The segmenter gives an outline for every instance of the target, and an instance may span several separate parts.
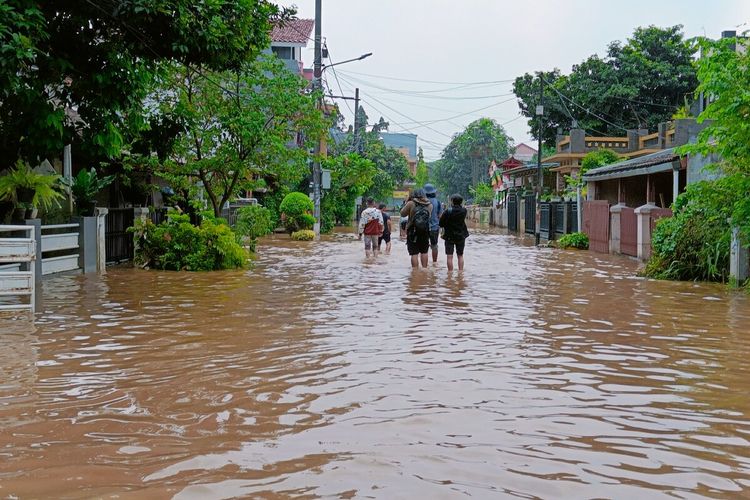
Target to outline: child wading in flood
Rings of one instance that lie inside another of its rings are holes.
[[[448,270],[453,271],[453,258],[454,248],[458,258],[458,269],[463,271],[464,265],[464,255],[465,240],[469,235],[465,221],[467,214],[467,210],[462,206],[463,198],[458,194],[451,195],[451,207],[444,211],[440,217],[439,224],[444,230],[443,237],[445,241],[445,250]]]
[[[392,247],[391,242],[391,238],[392,226],[391,217],[386,212],[386,205],[382,203],[377,207],[381,212],[383,220],[384,229],[382,235],[378,240],[378,251],[380,251],[382,242],[385,242],[385,254],[389,255]]]

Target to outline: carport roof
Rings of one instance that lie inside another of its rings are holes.
[[[679,155],[675,153],[675,148],[669,148],[658,152],[612,164],[590,170],[583,175],[583,180],[588,181],[595,181],[643,175],[672,170],[674,161],[679,160]]]

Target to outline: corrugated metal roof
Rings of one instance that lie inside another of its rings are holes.
[[[583,179],[586,181],[593,181],[606,179],[628,177],[663,171],[670,170],[674,161],[679,159],[679,155],[675,154],[675,148],[669,148],[658,152],[600,167],[590,170],[584,174]]]

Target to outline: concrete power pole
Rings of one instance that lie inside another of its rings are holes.
[[[315,0],[315,7],[314,63],[313,86],[313,91],[316,92],[322,89],[322,0]],[[321,217],[321,167],[319,157],[321,150],[320,139],[315,142],[314,152],[315,156],[313,162],[313,187],[314,215],[315,219],[314,230],[316,238],[320,237]]]
[[[359,107],[359,88],[355,88],[355,97],[354,120],[353,136],[354,150],[355,153],[361,153],[362,149],[360,146],[360,139],[358,119]]]
[[[543,128],[544,100],[544,83],[543,72],[539,72],[540,85],[539,94],[539,103],[536,107],[536,114],[538,118],[538,142],[537,167],[536,219],[535,238],[536,245],[540,244],[541,209],[541,198],[543,194],[543,172],[542,168]]]

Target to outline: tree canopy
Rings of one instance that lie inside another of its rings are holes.
[[[684,105],[686,97],[694,92],[697,82],[693,60],[695,45],[684,38],[681,25],[664,28],[653,26],[639,27],[625,43],[618,41],[610,43],[605,57],[593,55],[573,67],[569,75],[563,75],[559,69],[534,75],[528,73],[515,79],[514,88],[522,114],[527,117],[532,136],[538,139],[538,127],[534,109],[539,102],[540,77],[544,79],[545,121],[543,141],[550,146],[554,145],[557,128],[567,130],[576,124],[594,136],[623,135],[625,129],[647,128],[654,129],[659,123],[670,119],[677,109]]]
[[[156,173],[168,179],[172,184],[180,186],[201,184],[217,217],[226,202],[258,178],[266,184],[277,182],[296,184],[307,174],[308,147],[289,147],[297,140],[299,131],[309,140],[324,135],[328,124],[316,106],[316,96],[303,92],[307,82],[286,70],[274,56],[259,58],[234,71],[214,72],[208,77],[193,67],[180,65],[173,70],[150,100],[159,103],[157,114],[173,117],[183,125],[168,160],[158,167]]]
[[[144,127],[141,104],[163,63],[179,63],[219,71],[238,68],[243,62],[254,58],[268,45],[271,22],[292,14],[265,0],[219,0],[198,3],[187,0],[150,0],[58,1],[6,0],[0,4],[0,153],[2,157],[35,159],[60,151],[65,144],[72,143],[91,156],[115,156],[128,140],[127,131]]]
[[[441,155],[441,160],[433,163],[432,177],[442,192],[447,193],[459,193],[466,198],[470,193],[470,188],[480,183],[488,181],[488,167],[492,160],[505,158],[509,156],[513,141],[507,135],[503,127],[493,120],[488,118],[481,118],[469,124],[462,132],[455,135],[443,151]]]

